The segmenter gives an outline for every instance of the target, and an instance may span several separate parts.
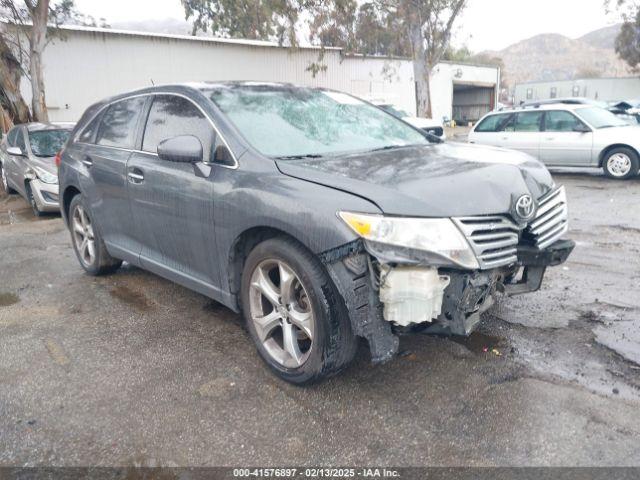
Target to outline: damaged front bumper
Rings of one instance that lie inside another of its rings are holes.
[[[382,363],[391,359],[397,354],[399,346],[398,333],[423,333],[468,336],[477,326],[480,321],[480,315],[491,306],[496,292],[513,295],[531,292],[539,289],[547,267],[564,263],[576,244],[570,240],[559,240],[544,249],[526,246],[518,246],[517,260],[513,265],[486,270],[471,271],[451,268],[435,268],[424,264],[389,262],[379,256],[379,251],[371,252],[362,240],[320,255],[341,294],[350,314],[353,333],[368,340],[373,363]],[[424,295],[415,295],[415,285],[411,285],[411,277],[418,283],[423,282],[429,292]],[[388,276],[395,272],[408,274],[407,278],[397,280]],[[390,302],[389,297],[395,301],[391,310],[383,301]],[[402,321],[403,316],[416,317],[407,322]],[[390,286],[384,284],[390,277],[394,283]],[[417,324],[415,318],[424,319]],[[431,278],[435,269],[437,277]],[[416,273],[425,275],[410,277]]]

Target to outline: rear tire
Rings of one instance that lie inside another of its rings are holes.
[[[606,175],[610,178],[618,180],[625,180],[637,175],[640,168],[640,163],[637,152],[630,148],[626,147],[619,147],[611,150],[607,153],[603,161],[603,168]]]
[[[35,217],[42,217],[44,214],[44,212],[40,210],[35,199],[30,182],[26,182],[25,188],[27,195],[27,199],[32,209],[33,213]]]
[[[93,276],[97,276],[115,272],[122,264],[122,260],[116,259],[110,256],[99,232],[93,221],[93,217],[80,193],[71,200],[68,217],[69,227],[71,234],[73,247],[79,262],[84,270],[89,274]]]
[[[0,177],[2,184],[4,190],[7,195],[14,194],[17,192],[9,186],[5,171],[1,164],[0,165]]]
[[[340,372],[352,361],[357,349],[357,341],[352,331],[347,309],[335,286],[317,257],[293,239],[285,237],[277,237],[265,241],[256,246],[246,259],[241,282],[241,304],[247,327],[262,359],[277,376],[288,382],[299,385],[310,384]]]

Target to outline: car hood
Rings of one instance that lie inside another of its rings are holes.
[[[529,193],[537,200],[553,188],[553,181],[547,169],[539,162],[526,154],[497,148],[463,144],[449,143],[412,147],[307,160],[278,160],[277,165],[281,172],[289,176],[348,192],[367,199],[377,205],[383,213],[390,215],[434,217],[481,215],[505,213],[511,211],[515,197]]]
[[[43,157],[29,156],[29,164],[34,167],[36,166],[43,169],[49,173],[57,176],[58,172],[57,168],[55,164],[55,157]]]

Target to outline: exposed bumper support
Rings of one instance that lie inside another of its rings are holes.
[[[505,283],[502,290],[508,295],[516,295],[536,291],[540,288],[546,268],[550,266],[556,266],[565,262],[575,246],[575,242],[571,240],[559,240],[548,247],[542,250],[535,247],[525,246],[518,247],[518,263],[523,269],[522,276],[519,281],[512,283]]]

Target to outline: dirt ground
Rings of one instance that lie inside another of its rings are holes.
[[[261,363],[237,315],[204,297],[138,269],[126,266],[113,276],[93,278],[84,274],[74,257],[68,233],[58,215],[34,220],[25,202],[14,195],[0,197],[0,465],[334,465],[455,466],[640,465],[640,179],[624,182],[609,181],[597,173],[555,172],[556,181],[567,186],[570,201],[571,233],[578,246],[566,265],[550,270],[540,293],[502,300],[484,319],[481,329],[466,340],[416,336],[402,338],[403,355],[385,366],[371,367],[366,349],[362,347],[352,367],[336,378],[309,388],[295,388],[276,379]]]

